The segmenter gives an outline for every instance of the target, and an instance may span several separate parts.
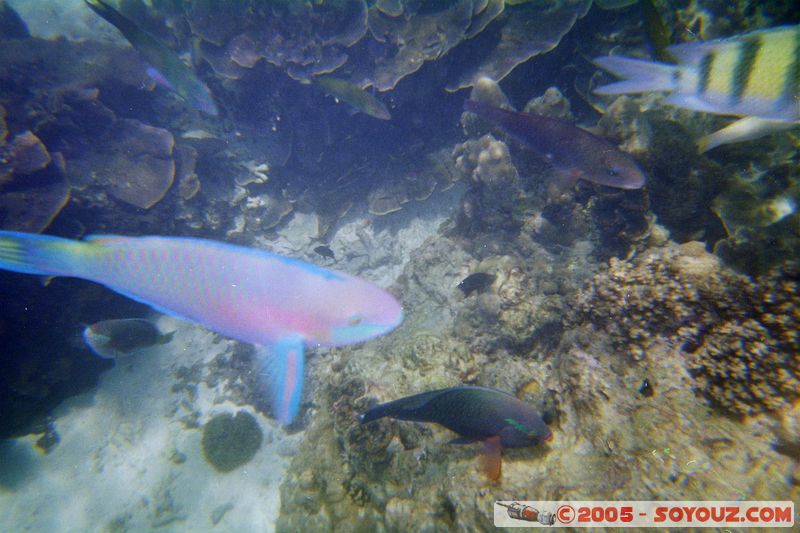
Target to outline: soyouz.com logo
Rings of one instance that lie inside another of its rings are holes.
[[[500,527],[715,527],[793,527],[796,519],[793,501],[788,501],[496,501],[494,508],[494,525]]]

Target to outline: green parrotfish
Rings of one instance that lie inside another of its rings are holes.
[[[156,82],[176,93],[193,107],[209,115],[216,116],[218,111],[209,89],[181,59],[170,48],[142,29],[103,0],[83,0],[92,10],[118,29],[143,58],[148,65],[147,72]]]
[[[483,441],[485,445],[485,469],[489,478],[496,479],[500,476],[500,451],[502,447],[513,448],[534,446],[552,439],[552,433],[538,412],[530,405],[505,392],[490,388],[473,386],[459,386],[417,394],[374,406],[358,417],[362,424],[386,417],[402,420],[437,423],[461,435],[452,443],[465,443]]]
[[[339,100],[343,101],[356,110],[378,119],[385,120],[391,120],[391,115],[386,105],[370,93],[362,89],[355,84],[349,81],[329,76],[319,76],[312,79],[311,81],[322,89],[328,94]]]
[[[171,341],[174,331],[163,335],[152,321],[136,318],[128,319],[114,319],[101,321],[88,326],[84,329],[83,338],[88,347],[97,355],[104,358],[115,358],[132,355],[154,346],[165,344]]]

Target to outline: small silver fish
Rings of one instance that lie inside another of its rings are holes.
[[[131,319],[118,319],[101,321],[88,326],[84,329],[83,336],[86,345],[98,356],[111,359],[132,355],[154,346],[169,343],[174,335],[174,331],[163,335],[152,322],[143,319],[133,318]]]

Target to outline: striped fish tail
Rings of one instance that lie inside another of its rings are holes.
[[[677,66],[627,57],[615,56],[596,57],[593,61],[594,64],[625,80],[595,88],[593,92],[600,95],[606,95],[636,93],[652,91],[670,91],[676,88],[676,80]]]
[[[81,253],[87,244],[77,241],[51,236],[9,231],[0,231],[0,269],[23,273],[50,276],[73,275],[77,254]]]

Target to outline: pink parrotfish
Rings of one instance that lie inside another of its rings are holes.
[[[195,108],[214,117],[219,113],[209,89],[180,58],[176,53],[103,0],[83,0],[92,10],[118,29],[148,64],[147,73],[155,82],[178,94],[182,98]]]
[[[549,162],[555,170],[563,186],[573,185],[580,178],[597,184],[624,189],[640,189],[645,183],[645,176],[633,159],[606,140],[601,138],[566,121],[544,116],[511,111],[473,100],[466,100],[463,108],[496,125],[524,146]]]
[[[402,323],[402,306],[390,293],[365,280],[298,260],[259,250],[202,239],[165,237],[92,236],[83,241],[19,232],[0,231],[0,269],[39,275],[76,277],[96,282],[164,313],[197,323],[215,332],[257,346],[263,381],[272,395],[274,415],[281,422],[288,425],[297,414],[301,400],[305,345],[335,347],[361,342],[389,332]]]

